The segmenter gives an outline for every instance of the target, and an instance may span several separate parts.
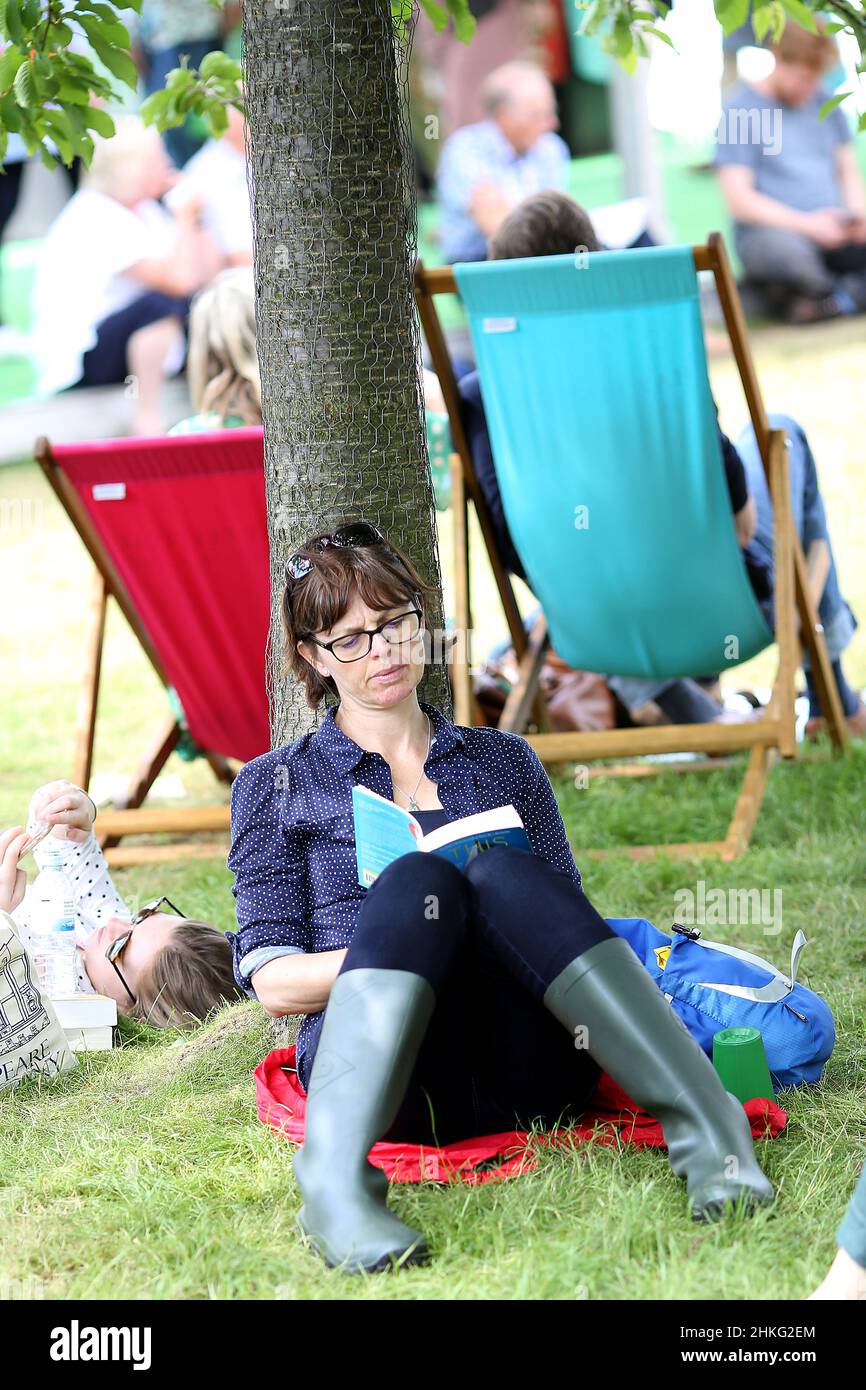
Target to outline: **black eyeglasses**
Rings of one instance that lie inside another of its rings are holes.
[[[361,659],[371,653],[373,636],[380,634],[392,645],[400,645],[416,637],[420,631],[422,615],[419,608],[414,607],[404,613],[388,619],[374,629],[352,632],[326,643],[311,636],[310,641],[333,654],[336,659],[344,664]]]
[[[319,536],[304,549],[320,553],[331,545],[341,548],[362,548],[378,544],[387,544],[381,532],[370,523],[361,521],[340,526],[333,534]],[[306,576],[313,567],[314,558],[300,550],[294,553],[289,559],[286,566],[286,573],[289,580],[296,582]]]
[[[185,916],[165,895],[146,904],[139,910],[131,921],[129,929],[111,942],[105,952],[105,958],[111,965],[133,1003],[137,1002],[135,996],[128,985],[116,962],[120,957],[128,943],[136,926],[162,909],[162,905],[166,904],[177,917],[185,918]]]

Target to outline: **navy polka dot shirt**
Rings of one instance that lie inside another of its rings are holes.
[[[392,799],[391,769],[380,754],[363,750],[337,726],[332,706],[317,730],[247,763],[234,781],[231,802],[232,844],[227,865],[234,874],[238,932],[227,934],[233,948],[235,977],[249,995],[256,997],[249,977],[269,960],[288,953],[328,951],[347,947],[352,940],[357,914],[367,890],[358,883],[351,792],[356,783]],[[454,726],[436,707],[421,705],[432,721],[434,735],[423,771],[436,786],[448,820],[513,804],[521,817],[534,852],[581,884],[550,782],[539,758],[523,738],[491,728]],[[298,1036],[299,1057],[319,1015],[307,1015]]]

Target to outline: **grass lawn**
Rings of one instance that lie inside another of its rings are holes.
[[[863,1016],[866,1003],[866,747],[840,765],[817,749],[796,765],[775,768],[750,852],[736,864],[582,860],[583,848],[660,838],[718,839],[733,803],[738,772],[573,787],[566,775],[555,779],[560,803],[590,897],[606,915],[642,915],[669,929],[677,890],[704,880],[708,886],[782,890],[783,928],[777,936],[754,926],[713,927],[707,932],[785,964],[798,927],[810,938],[800,976],[831,1000],[839,1039],[821,1086],[784,1095],[789,1130],[759,1151],[780,1196],[775,1209],[748,1220],[704,1229],[688,1220],[684,1190],[659,1154],[593,1148],[541,1154],[534,1174],[477,1188],[396,1185],[390,1201],[401,1217],[426,1232],[436,1258],[430,1267],[353,1281],[330,1271],[297,1241],[290,1145],[259,1125],[251,1070],[275,1042],[274,1025],[255,1004],[237,1006],[190,1034],[158,1034],[129,1025],[116,1053],[85,1058],[74,1073],[0,1095],[0,1180],[3,1214],[0,1281],[39,1279],[51,1299],[112,1298],[121,1287],[143,1298],[458,1298],[799,1299],[820,1280],[834,1252],[834,1233],[866,1153]],[[89,561],[32,463],[0,470],[5,610],[0,639],[4,715],[0,727],[0,826],[21,820],[34,787],[70,770]],[[756,347],[768,404],[797,413],[813,437],[844,585],[855,612],[866,613],[860,530],[866,496],[858,421],[862,324],[763,335]],[[119,615],[112,611],[107,637],[96,771],[130,773],[165,713],[164,696]],[[184,910],[230,928],[234,912],[222,846],[212,860],[118,872],[127,899],[167,892]],[[744,419],[731,364],[724,360],[713,365],[715,391],[729,433]],[[479,559],[476,622],[484,646],[501,635],[490,579]],[[191,802],[218,797],[207,765],[170,760]],[[845,666],[853,680],[866,684],[866,642],[860,629]],[[773,664],[764,656],[738,679],[765,684]],[[450,565],[448,517],[442,518],[443,567]]]

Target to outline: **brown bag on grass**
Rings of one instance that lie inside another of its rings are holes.
[[[614,700],[603,676],[570,668],[551,648],[546,655],[539,682],[549,713],[552,728],[558,732],[589,732],[617,727]],[[517,675],[518,666],[513,648],[509,648],[501,657],[488,663],[474,680],[474,692],[484,720],[489,725],[496,725]]]

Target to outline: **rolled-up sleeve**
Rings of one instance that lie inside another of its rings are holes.
[[[312,950],[311,913],[303,832],[297,827],[286,823],[283,816],[284,796],[281,774],[285,766],[269,754],[246,765],[238,775],[232,787],[231,818],[232,844],[227,863],[235,878],[232,892],[235,896],[238,932],[228,934],[232,945],[235,977],[241,987],[250,994],[249,975],[263,963],[262,948],[283,948],[277,953]]]

